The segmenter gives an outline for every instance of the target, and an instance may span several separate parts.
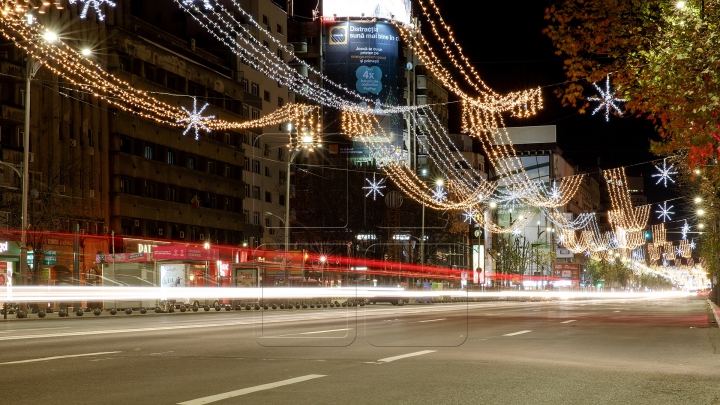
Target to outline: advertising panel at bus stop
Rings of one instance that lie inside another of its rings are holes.
[[[579,280],[580,269],[580,265],[577,263],[553,263],[553,271],[552,276],[556,278],[562,279],[573,280]]]

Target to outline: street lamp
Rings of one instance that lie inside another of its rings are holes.
[[[289,270],[287,264],[287,256],[289,249],[290,188],[290,175],[291,165],[295,158],[304,150],[311,152],[316,148],[321,148],[320,135],[322,129],[319,115],[319,110],[309,106],[303,113],[301,117],[296,117],[296,120],[288,125],[289,144],[288,142],[289,155],[287,162],[285,204],[285,217],[284,221],[285,230],[284,235],[285,253],[286,257],[285,262],[285,280],[289,287]],[[314,117],[313,112],[316,112],[318,115]]]

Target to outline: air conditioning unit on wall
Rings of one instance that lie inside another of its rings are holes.
[[[162,236],[163,234],[163,230],[164,229],[160,228],[157,230],[158,236]]]
[[[185,234],[184,231],[179,231],[179,237],[180,239],[184,239],[185,238]]]
[[[140,220],[134,220],[134,225],[135,227],[139,227],[140,225]]]

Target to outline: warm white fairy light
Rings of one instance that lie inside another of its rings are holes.
[[[87,15],[89,8],[92,7],[95,9],[96,14],[99,21],[104,21],[105,16],[100,8],[101,4],[106,4],[111,7],[115,7],[116,3],[110,0],[69,0],[69,4],[84,3],[83,7],[80,13],[80,18],[85,19]]]
[[[667,182],[675,183],[675,180],[670,176],[677,174],[677,171],[672,171],[674,164],[671,164],[668,168],[667,164],[666,159],[663,159],[663,163],[662,167],[654,166],[658,173],[651,175],[651,177],[658,177],[656,185],[661,183],[659,182],[663,182],[664,186],[667,187]]]
[[[587,101],[597,101],[601,103],[598,106],[592,113],[593,115],[604,108],[606,121],[609,121],[609,117],[611,110],[615,110],[619,116],[622,116],[622,112],[616,103],[625,102],[628,100],[615,97],[615,92],[611,90],[609,80],[609,73],[606,78],[606,88],[604,92],[597,84],[593,83],[593,85],[600,94],[600,98],[594,97],[589,97]]]
[[[673,205],[667,206],[667,201],[665,201],[662,205],[658,205],[659,209],[654,212],[658,214],[658,219],[663,219],[664,222],[671,219],[671,215],[675,214],[675,212],[670,210],[672,210],[674,206]]]
[[[383,184],[387,178],[383,178],[378,181],[376,179],[376,173],[373,173],[373,177],[372,181],[369,179],[364,179],[370,184],[362,189],[369,190],[365,197],[368,197],[371,193],[373,196],[373,200],[376,200],[376,195],[378,194],[382,197],[384,195],[381,190],[387,187]]]

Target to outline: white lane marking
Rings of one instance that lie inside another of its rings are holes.
[[[423,351],[415,352],[397,356],[385,358],[379,360],[376,362],[382,362],[386,363],[405,358],[417,356],[432,353],[437,351],[435,350],[425,350]]]
[[[351,328],[341,328],[343,329],[338,329],[328,330],[318,331],[304,332],[298,333],[288,334],[273,336],[271,337],[281,337],[299,335],[317,334],[334,332],[341,331],[347,331],[353,329]]]
[[[532,330],[525,330],[517,332],[501,335],[504,336],[513,336],[528,333],[532,332]]]
[[[155,355],[159,355],[171,353],[175,352],[173,351],[167,351],[165,352],[158,352],[149,354],[150,356]]]
[[[433,322],[439,321],[446,320],[446,318],[440,318],[442,319],[426,320],[422,321],[418,321],[418,323]]]
[[[47,330],[64,329],[68,329],[71,327],[56,327],[52,328],[38,328],[18,329],[2,330],[0,333],[18,332],[22,332],[36,330]]]
[[[57,356],[41,358],[32,359],[17,361],[6,362],[0,363],[0,365],[7,364],[18,364],[36,362],[54,360],[59,359],[80,357],[104,355],[109,354],[119,353],[122,351],[112,351],[110,352],[102,352],[81,354],[60,356]]]
[[[201,405],[219,401],[260,391],[267,390],[283,386],[302,382],[322,377],[325,377],[325,375],[310,374],[305,376],[293,378],[272,383],[251,387],[229,392],[196,399],[178,403],[178,405]]]
[[[561,324],[565,324],[569,323],[576,322],[576,320],[568,320],[566,321],[560,322]]]
[[[618,310],[614,311],[616,313],[622,312]]]

